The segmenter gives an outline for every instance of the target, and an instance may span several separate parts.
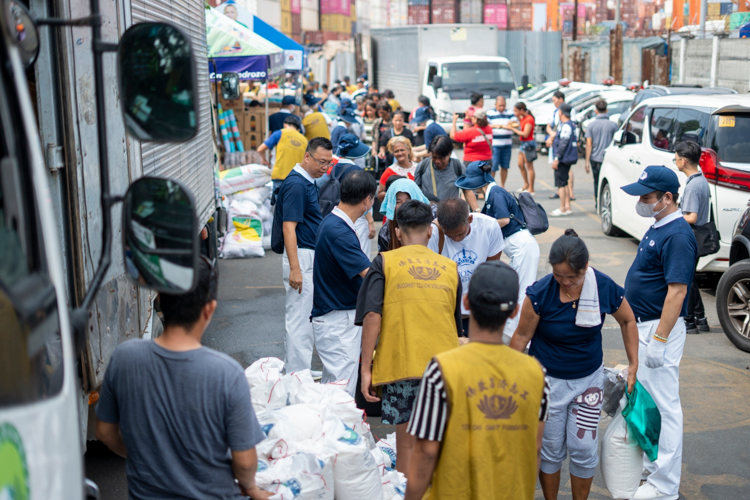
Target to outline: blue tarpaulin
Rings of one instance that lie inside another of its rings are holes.
[[[287,71],[297,71],[302,70],[305,66],[305,51],[304,47],[283,33],[277,30],[265,22],[257,16],[253,16],[253,31],[257,34],[284,50],[284,66]]]

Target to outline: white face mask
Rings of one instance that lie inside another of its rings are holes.
[[[666,204],[659,212],[654,212],[655,206],[661,202],[663,198],[663,195],[657,202],[650,204],[642,203],[639,199],[636,204],[636,211],[640,216],[648,218],[657,216],[667,208]]]

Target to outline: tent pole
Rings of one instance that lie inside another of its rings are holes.
[[[269,84],[268,72],[267,70],[266,83],[266,90],[264,102],[265,102],[265,126],[266,136],[264,140],[269,136],[270,136],[269,131],[269,91],[270,93]]]

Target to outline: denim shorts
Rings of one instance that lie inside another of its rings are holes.
[[[510,168],[511,155],[512,151],[512,145],[506,145],[504,146],[492,146],[492,171],[495,172],[499,170],[499,168],[508,169]]]
[[[418,394],[419,388],[421,380],[408,380],[396,382],[382,386],[382,407],[381,416],[383,424],[392,425],[396,425],[408,423],[411,417],[413,407]]]

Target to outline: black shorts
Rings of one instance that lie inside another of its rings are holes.
[[[567,163],[558,162],[558,167],[554,172],[555,187],[559,188],[568,186],[569,175],[571,164]]]
[[[404,424],[409,422],[414,404],[418,395],[421,379],[400,381],[382,386],[381,400],[382,402],[381,419],[383,424],[394,425]]]

